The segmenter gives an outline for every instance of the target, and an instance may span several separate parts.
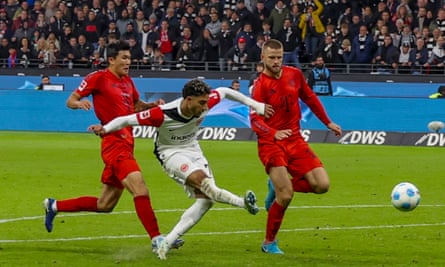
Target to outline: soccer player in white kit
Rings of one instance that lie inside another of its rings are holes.
[[[269,117],[274,113],[270,105],[258,102],[230,88],[222,87],[212,90],[203,80],[195,79],[186,83],[182,91],[182,97],[166,104],[144,111],[130,115],[116,118],[105,125],[92,125],[88,129],[102,136],[125,127],[138,125],[157,126],[157,133],[155,137],[155,153],[166,173],[178,183],[184,186],[185,190],[191,198],[196,198],[195,202],[183,213],[179,221],[171,231],[160,244],[157,252],[159,259],[166,259],[166,255],[174,241],[179,237],[183,235],[195,225],[213,205],[214,201],[234,205],[245,209],[250,213],[255,215],[258,211],[255,194],[249,189],[243,198],[216,186],[212,172],[198,142],[197,137],[200,125],[210,109],[220,102],[224,98],[234,100],[249,106],[254,109],[256,113]]]

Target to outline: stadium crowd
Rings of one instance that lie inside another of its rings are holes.
[[[104,68],[106,64],[106,44],[121,39],[127,40],[131,46],[132,66],[156,70],[163,69],[189,70],[201,68],[205,64],[209,70],[232,71],[253,70],[256,63],[260,61],[260,51],[264,41],[274,37],[284,44],[284,64],[297,66],[313,62],[318,56],[322,56],[326,65],[334,69],[341,69],[348,65],[360,71],[362,66],[372,66],[371,70],[388,73],[421,73],[444,72],[445,1],[437,0],[356,0],[140,0],[0,0],[0,68],[71,68],[75,67],[94,68]]]

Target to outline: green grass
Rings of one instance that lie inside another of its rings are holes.
[[[323,161],[331,179],[331,191],[324,195],[296,194],[287,213],[278,237],[280,245],[286,254],[282,256],[263,254],[259,248],[264,236],[266,213],[263,209],[257,216],[250,216],[246,211],[218,203],[184,238],[187,243],[180,249],[169,252],[167,261],[160,261],[150,251],[150,243],[135,214],[131,196],[126,192],[112,214],[97,214],[87,213],[59,214],[55,219],[54,233],[47,233],[43,225],[42,199],[49,196],[61,199],[83,195],[98,195],[101,187],[100,174],[103,166],[100,158],[99,139],[91,134],[43,133],[29,132],[0,132],[0,188],[1,204],[0,227],[0,266],[444,266],[445,206],[444,193],[445,149],[435,147],[407,147],[313,144],[313,148]],[[266,176],[258,159],[255,142],[202,141],[201,145],[210,162],[219,186],[241,195],[248,187],[256,192],[261,207],[266,193]],[[168,232],[192,201],[188,199],[182,189],[163,173],[153,154],[152,140],[137,139],[136,153],[151,194],[162,232]],[[413,182],[421,190],[422,198],[420,206],[412,212],[401,212],[390,206],[389,194],[395,184],[405,180]]]

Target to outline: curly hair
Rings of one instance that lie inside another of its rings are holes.
[[[199,79],[194,79],[192,80],[191,80],[185,84],[182,90],[182,94],[183,98],[185,98],[189,96],[200,96],[208,94],[210,94],[211,90],[211,87],[203,81]]]

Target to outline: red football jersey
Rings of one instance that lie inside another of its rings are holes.
[[[257,134],[260,139],[272,141],[277,130],[291,129],[295,133],[299,133],[300,129],[301,111],[299,101],[300,98],[325,125],[329,124],[330,120],[320,101],[316,95],[307,84],[303,73],[297,68],[286,66],[282,66],[282,74],[280,78],[275,78],[262,73],[255,82],[252,94],[252,98],[260,102],[272,105],[275,111],[274,115],[269,118],[262,117],[255,113],[251,113],[251,124],[252,128]]]
[[[135,110],[134,104],[139,100],[139,94],[132,80],[128,75],[120,78],[107,69],[94,72],[85,77],[76,91],[80,96],[85,97],[92,95],[94,110],[102,125],[104,125],[116,117],[133,114]],[[105,135],[102,141],[102,151],[104,159],[110,158],[123,153],[133,153],[134,141],[131,127],[127,127],[118,131]]]

